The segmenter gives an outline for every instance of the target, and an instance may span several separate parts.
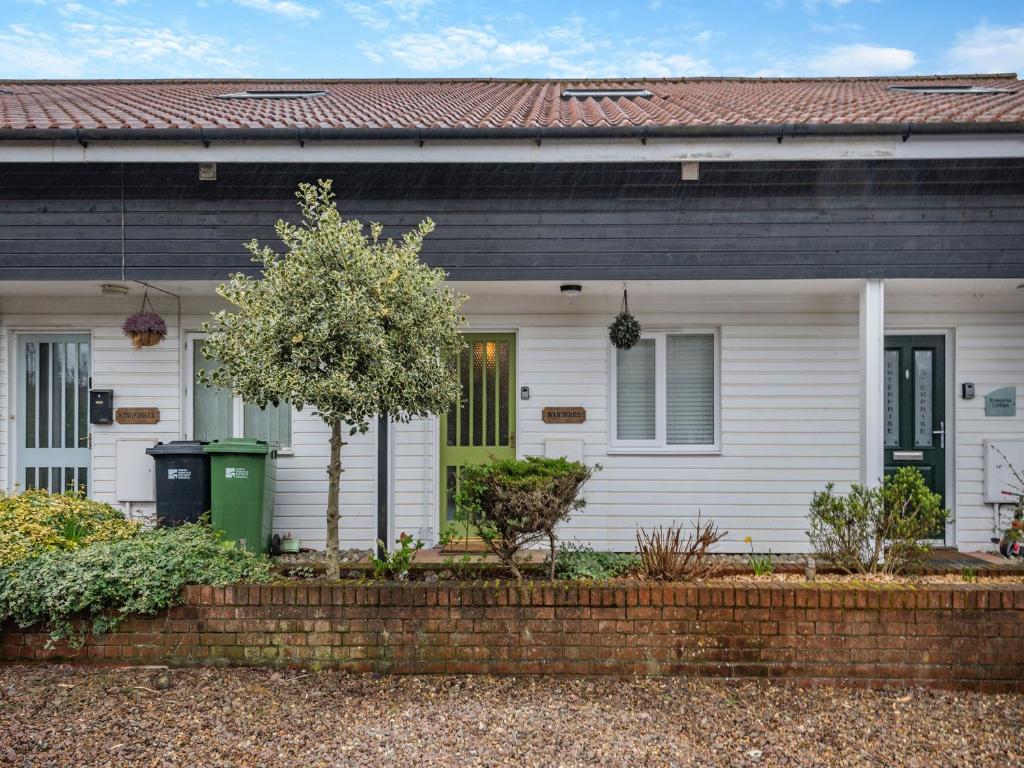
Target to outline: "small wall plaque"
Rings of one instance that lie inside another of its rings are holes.
[[[159,423],[160,419],[159,408],[144,407],[142,408],[117,408],[115,412],[115,418],[117,423],[122,425],[139,424],[143,424],[150,425]]]
[[[542,418],[544,423],[551,424],[583,424],[586,420],[586,410],[582,407],[545,407],[542,412]]]
[[[1001,388],[993,391],[985,396],[985,415],[989,417],[1012,417],[1016,415],[1016,387],[1011,386]]]

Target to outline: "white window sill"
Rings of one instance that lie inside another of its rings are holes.
[[[720,446],[670,447],[622,447],[611,446],[606,450],[607,455],[667,455],[690,456],[705,456],[722,455],[722,450]]]

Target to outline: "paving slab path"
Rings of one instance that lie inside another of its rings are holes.
[[[104,668],[54,665],[0,666],[0,766],[337,766],[347,768],[363,766],[545,766],[917,766],[1023,766],[1020,729],[1024,719],[1024,695],[998,695],[913,689],[869,691],[671,678],[625,679],[353,676],[342,673],[231,669]]]

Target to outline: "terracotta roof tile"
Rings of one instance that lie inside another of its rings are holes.
[[[1012,75],[964,75],[920,78],[780,79],[743,79],[713,78],[611,81],[438,80],[281,80],[49,81],[0,81],[0,129],[132,129],[367,128],[371,129],[446,128],[585,128],[657,126],[749,126],[791,124],[1024,123],[1024,83]],[[649,98],[561,98],[567,88],[645,88],[654,95]],[[975,85],[1007,91],[987,94],[911,93],[890,90],[892,85]],[[217,96],[244,91],[323,90],[323,96],[299,99],[224,99]]]

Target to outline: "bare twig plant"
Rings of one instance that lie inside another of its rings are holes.
[[[728,532],[720,532],[713,521],[702,523],[699,513],[693,529],[683,540],[683,526],[673,525],[655,528],[651,532],[641,529],[636,532],[637,546],[641,561],[640,570],[648,578],[665,581],[697,580],[709,578],[717,572],[720,565],[709,557],[712,547],[722,539]]]

